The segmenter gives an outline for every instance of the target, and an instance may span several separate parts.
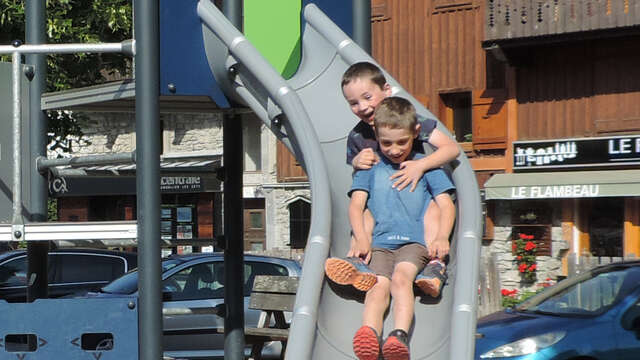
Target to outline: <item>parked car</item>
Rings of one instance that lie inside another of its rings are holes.
[[[639,359],[640,355],[640,261],[602,265],[575,277],[564,280],[545,290],[516,307],[492,314],[478,320],[475,359],[490,359],[499,358],[537,360],[623,360]]]
[[[165,357],[179,359],[224,358],[224,335],[216,333],[215,328],[224,328],[224,317],[220,316],[219,312],[224,302],[224,259],[222,254],[216,253],[203,254],[172,255],[162,260],[163,312],[163,345]],[[249,299],[255,275],[275,275],[299,277],[302,269],[296,260],[273,257],[248,255],[244,257],[244,277],[243,281],[245,320],[246,326],[257,326],[261,311],[248,308]],[[138,296],[138,272],[134,270],[115,280],[101,289],[99,293],[88,293],[91,297]],[[272,342],[264,345],[263,358],[280,358],[281,342]]]
[[[61,297],[80,292],[97,291],[103,286],[135,267],[137,263],[137,254],[133,253],[105,250],[72,248],[51,250],[48,256],[48,290],[50,298]],[[0,254],[0,298],[10,302],[26,302],[27,254],[25,250],[14,250]]]

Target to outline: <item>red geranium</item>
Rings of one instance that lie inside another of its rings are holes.
[[[529,234],[519,233],[517,238],[513,241],[512,248],[515,256],[514,261],[517,265],[518,270],[526,281],[535,281],[536,277],[536,271],[537,267],[536,262],[536,258],[537,244],[535,243],[534,236]]]
[[[528,267],[526,263],[521,263],[518,268],[519,270],[519,272],[524,273]]]

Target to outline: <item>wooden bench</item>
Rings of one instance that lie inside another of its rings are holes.
[[[299,280],[297,277],[279,276],[260,275],[255,278],[250,299],[249,308],[263,311],[256,327],[245,327],[245,342],[252,345],[251,359],[257,360],[261,360],[261,353],[265,342],[274,341],[280,341],[282,345],[281,359],[283,359],[289,334],[289,325],[285,319],[284,312],[292,312]],[[272,316],[275,324],[272,328],[270,325]]]

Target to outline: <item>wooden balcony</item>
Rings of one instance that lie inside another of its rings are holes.
[[[605,30],[628,28],[640,25],[640,0],[485,0],[486,6],[485,41],[493,41],[528,38]]]

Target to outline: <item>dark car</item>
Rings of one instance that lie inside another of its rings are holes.
[[[631,262],[616,263],[594,268],[582,274],[562,281],[516,307],[489,315],[478,320],[475,359],[488,359],[503,358],[525,360],[628,360],[640,358],[640,260]]]
[[[119,277],[137,265],[137,254],[133,253],[106,250],[74,248],[51,250],[48,257],[48,292],[51,299],[81,292],[96,291],[113,280]],[[0,254],[0,298],[10,302],[22,302],[26,300],[27,261],[27,254],[25,250],[14,250]]]
[[[163,345],[165,358],[188,359],[207,358],[224,358],[224,336],[215,329],[224,328],[224,318],[219,315],[217,310],[224,301],[224,256],[218,253],[201,253],[186,255],[172,255],[162,260],[163,312]],[[247,308],[255,276],[260,275],[273,275],[298,277],[302,274],[300,264],[294,260],[275,257],[250,255],[244,254],[244,276],[243,280],[245,321],[246,326],[257,326],[261,311]],[[89,293],[90,297],[138,296],[138,272],[134,270],[102,288],[99,293]],[[264,345],[263,358],[279,358],[281,347],[280,342],[272,342]]]

